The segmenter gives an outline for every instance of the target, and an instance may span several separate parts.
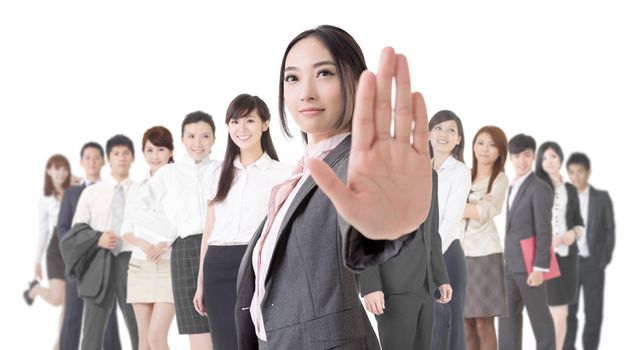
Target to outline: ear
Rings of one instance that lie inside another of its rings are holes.
[[[268,120],[263,123],[263,128],[262,132],[266,132],[268,130],[270,122],[270,120]]]

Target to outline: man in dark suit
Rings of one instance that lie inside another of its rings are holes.
[[[57,234],[59,235],[60,241],[70,230],[78,201],[81,194],[86,187],[100,180],[100,174],[101,170],[104,165],[104,152],[102,146],[95,142],[88,142],[82,148],[80,154],[81,159],[80,164],[85,169],[86,178],[83,184],[66,189],[61,202],[57,225]],[[77,285],[76,281],[70,281],[67,277],[66,282],[66,287],[63,322],[60,337],[60,350],[77,350],[79,346],[82,322],[83,308],[83,300],[78,296]],[[106,332],[103,345],[105,350],[121,350],[121,345],[119,337],[116,317],[111,317]]]
[[[543,283],[543,273],[548,271],[550,266],[552,237],[552,217],[553,193],[548,184],[541,180],[533,173],[532,168],[535,158],[536,141],[531,137],[520,133],[509,140],[509,150],[511,161],[515,171],[515,178],[510,186],[507,207],[505,247],[504,253],[506,276],[508,309],[509,315],[499,319],[500,349],[517,350],[522,349],[522,321],[524,305],[526,307],[536,340],[537,350],[555,350],[555,338],[554,325],[548,306],[546,287]],[[520,241],[534,236],[536,244],[534,255],[533,271],[529,274],[524,262]]]
[[[448,276],[442,253],[442,244],[438,230],[439,220],[437,196],[437,175],[434,171],[433,184],[434,190],[429,217],[417,233],[415,239],[395,257],[385,263],[369,267],[360,274],[359,285],[366,309],[376,315],[380,342],[383,349],[430,349],[434,315],[434,290],[437,285],[444,297],[440,302],[445,303],[449,301],[451,296]]]
[[[611,260],[615,242],[615,225],[612,204],[609,194],[605,191],[600,191],[589,185],[589,178],[591,174],[590,160],[584,153],[574,153],[567,159],[567,168],[570,180],[577,187],[583,221],[587,224],[585,236],[580,237],[577,243],[579,248],[579,288],[583,290],[585,321],[582,339],[583,349],[598,349],[603,315],[603,299],[605,279],[605,269]],[[577,316],[578,302],[569,306],[566,337],[564,345],[564,349],[570,350],[575,349],[575,343],[578,324]]]

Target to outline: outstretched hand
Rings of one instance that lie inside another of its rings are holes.
[[[321,160],[311,159],[307,165],[315,181],[332,202],[340,215],[368,239],[395,239],[418,228],[426,218],[430,207],[432,188],[432,168],[428,146],[428,124],[426,107],[422,94],[411,92],[410,75],[406,56],[395,53],[391,47],[382,50],[379,68],[376,75],[366,70],[361,76],[357,91],[353,118],[352,143],[348,166],[347,184],[342,183],[331,168]],[[396,83],[396,98],[394,112],[393,136],[391,132],[393,108],[391,98],[393,78]]]

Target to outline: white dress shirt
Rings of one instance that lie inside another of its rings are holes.
[[[492,201],[485,201],[481,199],[487,194],[489,182],[489,177],[483,180],[472,184],[471,191],[469,195],[469,203],[475,205],[479,219],[463,219],[460,226],[463,231],[461,238],[461,243],[466,256],[471,257],[480,257],[503,252],[497,228],[494,221],[494,217],[500,214],[502,210],[508,187],[509,180],[504,172],[500,172],[493,182],[491,190]]]
[[[566,217],[566,209],[568,201],[567,192],[564,182],[562,183],[554,190],[554,198],[552,212],[552,231],[553,237],[557,237],[561,238],[567,232]],[[569,246],[562,243],[555,248],[555,252],[560,256],[564,257],[568,256],[569,250]]]
[[[531,171],[519,178],[515,178],[512,182],[511,185],[511,192],[507,202],[509,212],[511,208],[514,200],[521,186],[528,176],[534,172]]]
[[[245,245],[249,243],[259,225],[266,216],[271,189],[291,176],[292,167],[274,160],[265,152],[257,161],[245,168],[237,156],[233,163],[235,173],[233,183],[224,201],[214,205],[215,215],[214,227],[207,241],[208,245]],[[207,200],[211,201],[216,196],[218,184],[220,179],[221,171],[216,171],[214,175]]]
[[[183,160],[162,166],[148,182],[153,195],[163,208],[171,227],[175,229],[166,237],[171,243],[178,237],[185,238],[192,235],[201,234],[205,225],[207,209],[207,196],[212,180],[214,172],[218,169],[220,162],[205,158],[198,164],[189,155],[185,155]]]
[[[443,163],[437,172],[438,174],[438,197],[440,224],[439,225],[439,232],[442,239],[442,252],[444,254],[454,240],[460,238],[461,228],[459,226],[463,217],[466,203],[469,193],[471,185],[471,174],[470,170],[465,164],[450,155]]]
[[[580,209],[584,224],[586,225],[586,233],[588,228],[589,204],[589,191],[590,187],[589,186],[583,191],[578,191],[578,195],[580,204]],[[579,255],[586,258],[590,256],[590,252],[587,238],[587,234],[583,234],[582,234],[578,241]]]
[[[275,217],[268,236],[262,245],[262,236],[257,241],[253,251],[252,259],[252,263],[255,274],[255,285],[256,289],[250,307],[250,314],[255,327],[257,337],[263,341],[267,341],[261,310],[261,303],[263,299],[265,288],[265,277],[273,257],[273,253],[280,231],[283,220],[286,215],[290,205],[300,189],[310,175],[308,168],[306,166],[303,175],[283,204]],[[330,151],[337,147],[351,133],[342,133],[322,141],[316,144],[310,145],[306,150],[304,158],[305,162],[309,159],[317,157],[325,151]],[[261,265],[258,274],[258,253],[262,248],[261,261]]]
[[[39,226],[37,239],[36,242],[36,246],[35,263],[41,263],[52,234],[57,223],[58,215],[60,207],[60,201],[57,200],[54,195],[49,196],[42,196],[39,201],[38,206],[38,222]]]
[[[121,228],[122,234],[131,233],[135,236],[144,240],[151,244],[156,244],[164,241],[168,241],[168,238],[175,229],[171,228],[162,207],[154,197],[149,187],[148,182],[151,177],[149,174],[139,183],[133,184],[128,192],[126,200],[123,222]],[[146,255],[140,247],[132,245],[132,258],[143,260],[148,260]],[[169,259],[170,255],[170,251],[168,251],[161,256],[162,259]]]
[[[102,231],[111,230],[111,209],[115,187],[120,183],[110,176],[108,179],[97,183],[86,188],[82,193],[79,199],[73,220],[73,225],[80,223],[86,223],[93,229],[97,231]],[[128,191],[134,182],[128,178],[120,182],[123,189],[123,195],[127,196]],[[122,251],[132,251],[131,246],[125,242],[120,241],[121,232],[114,232],[117,236],[118,244],[122,244]]]

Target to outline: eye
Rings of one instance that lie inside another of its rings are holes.
[[[188,139],[193,139],[194,137],[194,135],[190,134],[186,137],[188,137]]]
[[[247,118],[247,123],[253,124],[254,122],[255,124],[255,120],[251,118],[249,118],[248,120]]]
[[[334,75],[334,73],[328,70],[321,70],[317,73],[317,77],[329,76]]]
[[[432,129],[435,130],[440,131],[442,128],[440,126],[436,126]]]
[[[229,123],[232,124],[238,124],[238,121],[234,119],[231,119]]]
[[[286,76],[285,75],[284,80],[286,82],[293,82],[298,80],[296,76],[292,74],[290,74]]]

